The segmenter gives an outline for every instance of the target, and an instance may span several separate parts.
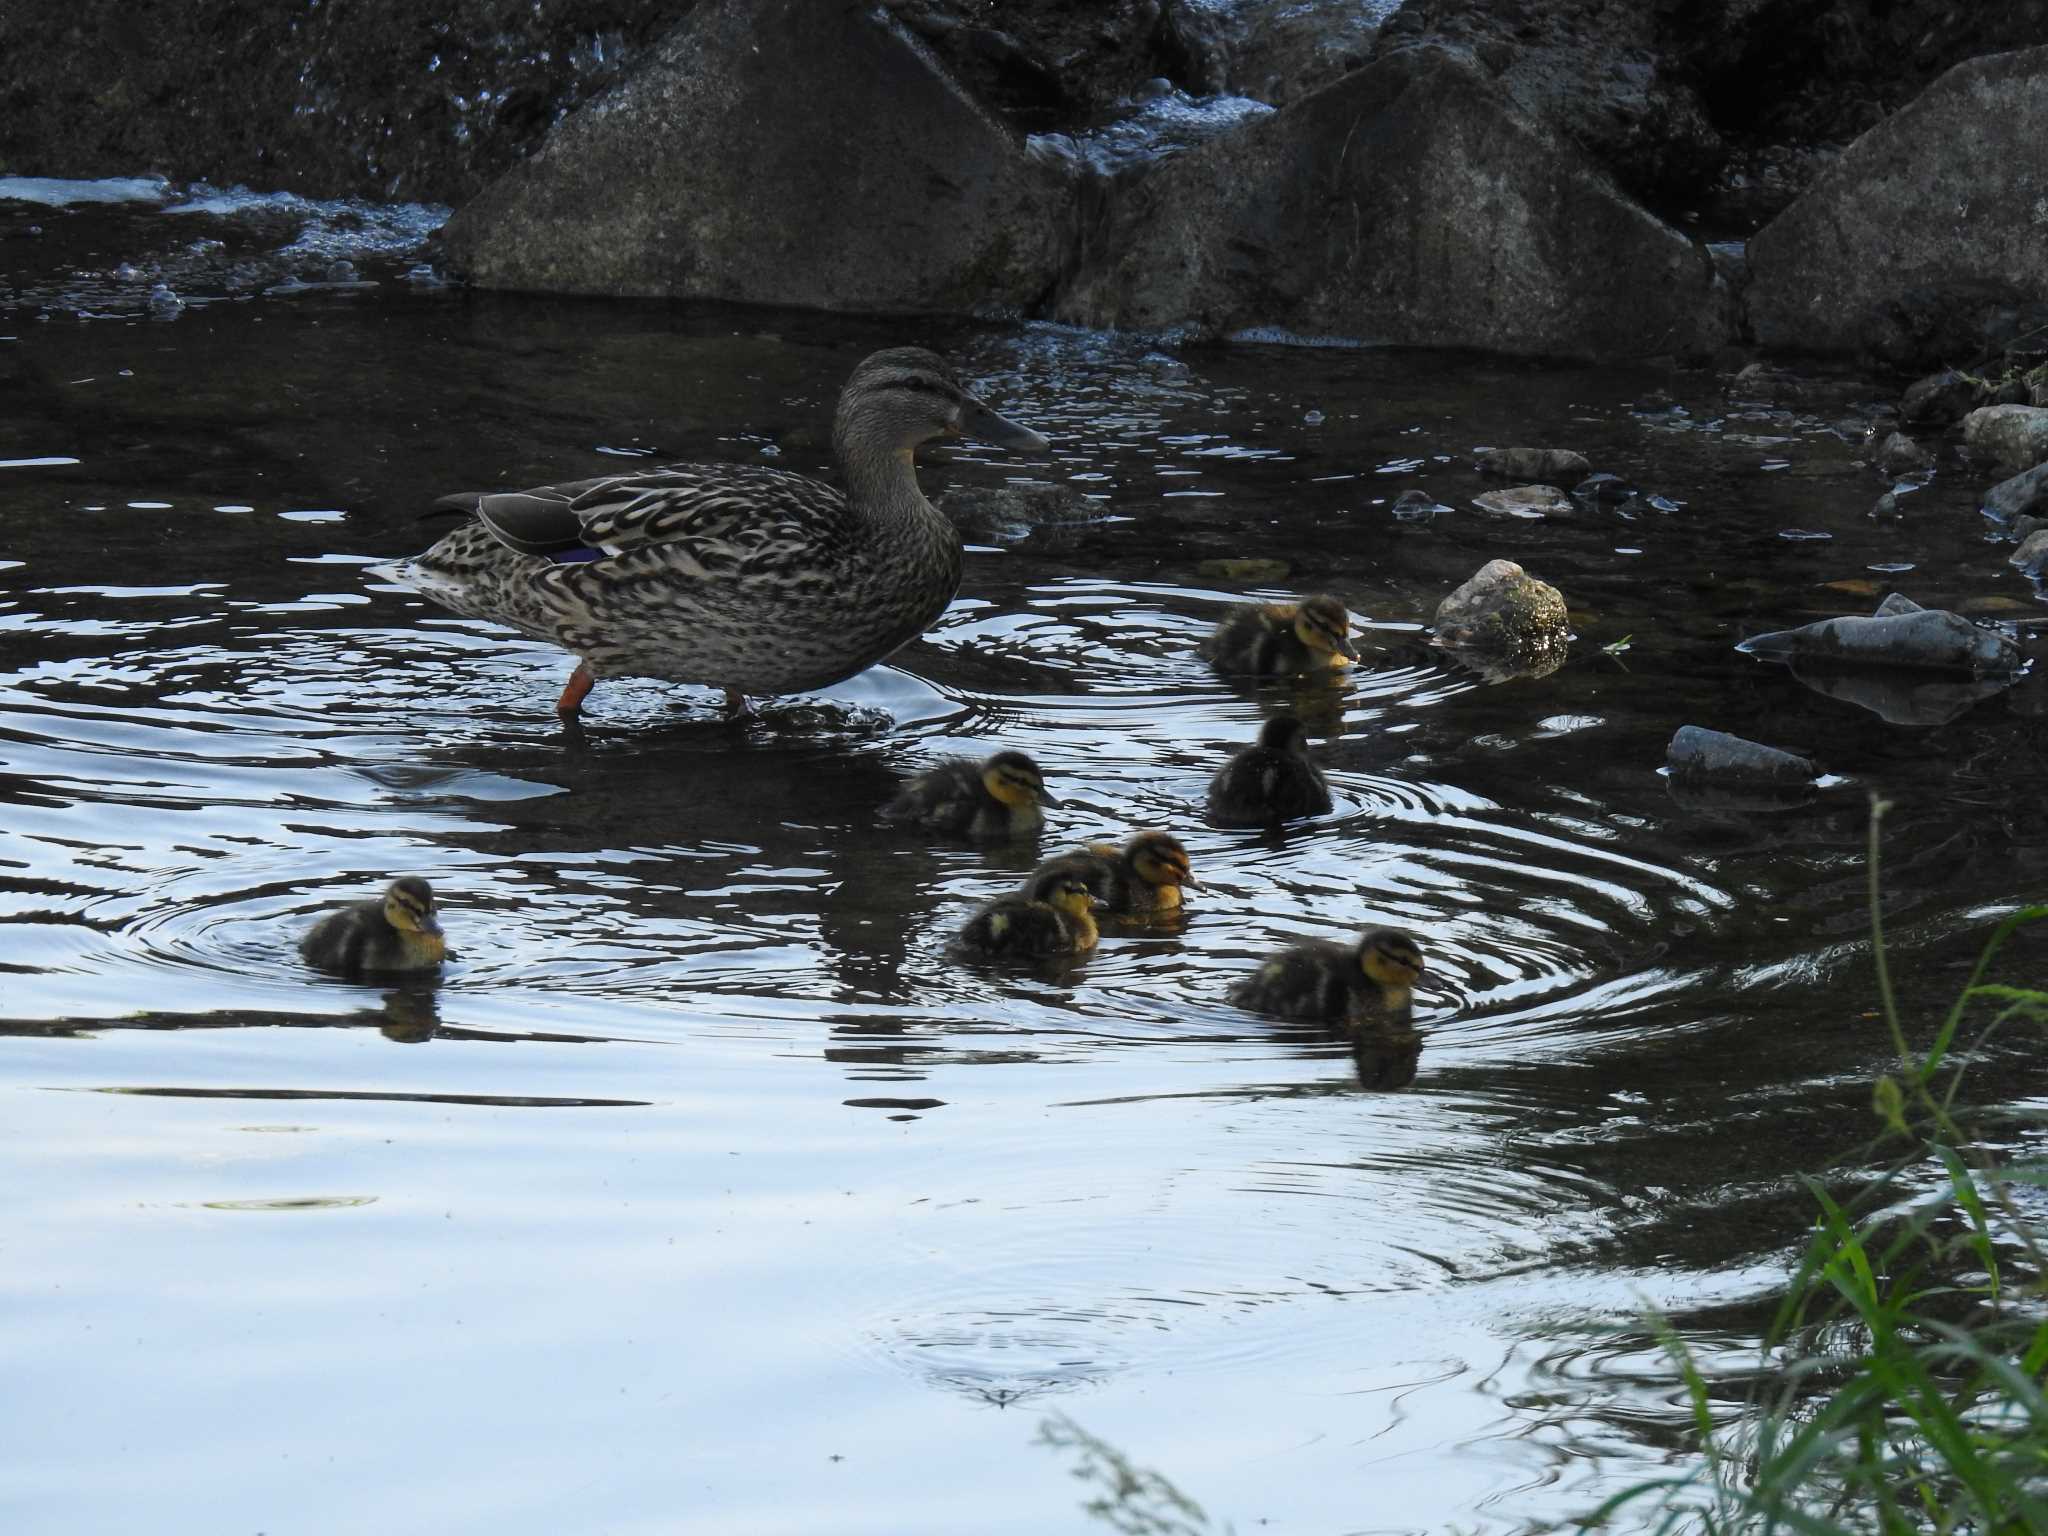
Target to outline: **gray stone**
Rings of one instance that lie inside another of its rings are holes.
[[[1915,101],[1855,141],[1835,165],[1749,242],[1752,283],[1746,296],[1752,334],[1765,347],[1876,357],[1899,364],[1938,361],[1947,354],[1979,355],[2048,319],[2048,238],[2043,238],[2043,144],[2048,142],[2048,46],[1970,60],[1948,71]]]
[[[1711,353],[1732,335],[1727,291],[1693,243],[1622,196],[1607,179],[1548,130],[1517,112],[1470,57],[1434,46],[1392,54],[1237,132],[1174,158],[1141,179],[1113,184],[1103,219],[1085,237],[1078,272],[1055,306],[1058,319],[1085,325],[1228,334],[1255,327],[1398,344],[1463,345],[1516,354],[1612,358]]]
[[[1983,507],[1986,512],[2010,524],[2020,518],[2048,510],[2048,462],[2043,462],[1994,485],[1983,497]]]
[[[1637,486],[1609,472],[1600,472],[1592,475],[1573,487],[1571,493],[1574,498],[1599,502],[1618,502],[1625,501],[1639,494]]]
[[[1667,765],[1675,776],[1694,778],[1716,778],[1736,782],[1790,786],[1810,785],[1817,775],[1810,759],[1714,730],[1688,725],[1677,730],[1667,749]]]
[[[1879,496],[1868,514],[1872,519],[1880,521],[1895,521],[1901,519],[1902,511],[1899,499],[1894,492],[1888,491]]]
[[[1759,635],[1741,643],[1736,649],[1765,659],[1799,663],[1953,674],[1975,677],[2011,673],[2021,662],[2019,647],[2008,637],[1948,611],[1926,609],[1896,594],[1888,597],[1873,616],[1842,616],[1788,630]]]
[[[2010,563],[2032,577],[2048,576],[2048,530],[2031,533],[2021,544],[2010,558]]]
[[[1441,602],[1435,616],[1433,642],[1449,647],[1510,653],[1561,653],[1568,634],[1568,613],[1559,590],[1527,574],[1517,563],[1497,558],[1489,562]]]
[[[1886,472],[1894,475],[1932,467],[1933,457],[1914,440],[1902,433],[1893,432],[1884,439],[1877,452],[1877,464]]]
[[[480,286],[578,293],[706,298],[860,311],[1013,313],[1044,295],[1058,268],[1065,183],[973,102],[896,22],[862,7],[783,0],[713,0],[665,37],[628,81],[561,121],[535,157],[516,167],[455,216],[442,235],[446,263]]]
[[[1552,486],[1532,484],[1487,492],[1473,499],[1474,508],[1492,517],[1528,519],[1566,517],[1573,515],[1576,509],[1569,495]]]
[[[1982,401],[1983,389],[1979,381],[1952,369],[1945,369],[1917,381],[1906,390],[1900,405],[1901,418],[1910,425],[1944,426],[1957,420]]]
[[[1491,449],[1479,458],[1478,467],[1482,473],[1521,481],[1538,481],[1561,485],[1575,481],[1588,473],[1591,465],[1584,455],[1572,450],[1520,447]]]
[[[1963,420],[1964,440],[1971,449],[1995,458],[2001,467],[2022,471],[2048,460],[2048,408],[2016,404],[1997,404],[1973,410]]]

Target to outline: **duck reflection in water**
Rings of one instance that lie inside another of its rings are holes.
[[[1413,988],[1425,968],[1420,948],[1410,935],[1390,928],[1368,930],[1353,946],[1322,940],[1304,941],[1271,957],[1229,991],[1230,1002],[1251,1011],[1319,1026],[1324,1032],[1348,1041],[1362,1085],[1375,1088],[1407,1087],[1415,1078],[1422,1041],[1412,1022]]]

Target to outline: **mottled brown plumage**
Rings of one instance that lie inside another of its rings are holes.
[[[321,918],[302,939],[299,947],[302,960],[315,968],[343,975],[421,971],[439,966],[446,957],[446,944],[430,885],[415,876],[395,879],[379,899],[346,906]]]
[[[1150,918],[1180,911],[1182,886],[1202,889],[1202,882],[1194,876],[1186,849],[1177,838],[1163,831],[1144,831],[1133,836],[1122,847],[1104,842],[1053,857],[1041,865],[1034,876],[1061,869],[1080,875],[1111,916]]]
[[[1412,937],[1393,929],[1373,929],[1351,946],[1311,939],[1270,956],[1253,974],[1234,985],[1228,995],[1233,1004],[1253,1011],[1314,1025],[1349,1042],[1361,1082],[1372,1087],[1402,1087],[1413,1081],[1422,1042],[1412,1023],[1413,986],[1424,970],[1423,956]]]
[[[1052,869],[1034,875],[1021,890],[994,899],[977,911],[960,932],[955,944],[962,953],[979,958],[1036,959],[1084,953],[1095,948],[1100,935],[1093,915],[1095,899],[1080,875],[1070,870]]]
[[[884,821],[916,826],[925,830],[980,841],[999,841],[1029,836],[1042,828],[1041,806],[1059,807],[1060,802],[1045,791],[1041,771],[1033,760],[1021,752],[1002,751],[980,761],[948,758],[910,780],[879,814]]]
[[[1359,655],[1349,636],[1350,618],[1343,601],[1329,594],[1317,594],[1293,604],[1245,604],[1228,609],[1200,650],[1219,672],[1228,676],[1278,677],[1347,666]]]
[[[1256,743],[1234,755],[1212,780],[1208,794],[1209,819],[1221,826],[1250,826],[1265,825],[1329,812],[1333,805],[1325,776],[1309,758],[1305,728],[1294,715],[1278,715],[1266,722]]]
[[[941,358],[919,348],[874,353],[857,367],[838,399],[833,438],[845,492],[805,476],[756,466],[694,464],[497,493],[462,493],[436,504],[475,517],[398,571],[400,578],[457,612],[500,622],[576,654],[581,661],[557,708],[573,716],[594,679],[644,676],[722,687],[729,701],[826,687],[871,666],[923,631],[942,613],[958,586],[962,548],[955,530],[921,495],[912,465],[915,447],[940,436],[966,436],[1025,450],[1043,449],[1044,439],[989,410],[964,389]]]

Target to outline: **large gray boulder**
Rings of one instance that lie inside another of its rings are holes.
[[[539,151],[460,211],[443,232],[443,260],[478,286],[591,294],[689,297],[863,311],[1014,313],[1046,293],[1057,271],[1067,190],[1060,173],[1028,156],[1020,140],[975,104],[906,31],[873,7],[834,0],[712,0],[667,36],[629,80],[562,121]]]
[[[1947,72],[1913,103],[1857,140],[1831,169],[1749,242],[1748,317],[1757,342],[1769,348],[1867,356],[1903,366],[1985,354],[2048,320],[2048,91],[2048,46],[1974,59]]]
[[[1466,346],[1520,354],[1606,358],[1705,353],[1730,335],[1726,293],[1702,250],[1629,200],[1569,145],[1515,109],[1469,56],[1439,46],[1394,53],[1265,119],[1112,188],[1103,222],[1085,238],[1080,269],[1057,303],[1058,318],[1085,325],[1227,333],[1254,326],[1399,344]]]

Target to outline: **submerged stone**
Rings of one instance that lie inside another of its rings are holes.
[[[1571,516],[1576,510],[1569,495],[1550,485],[1531,484],[1484,493],[1474,498],[1473,506],[1493,517],[1529,519]]]
[[[1677,730],[1667,748],[1667,764],[1674,775],[1692,778],[1709,778],[1756,785],[1806,787],[1817,777],[1812,760],[1712,729],[1689,725]]]
[[[1841,616],[1793,629],[1754,636],[1736,649],[1769,660],[1870,669],[1906,670],[1976,677],[2014,672],[2021,661],[2018,645],[2008,637],[1948,611],[1925,609],[1894,593],[1870,616]]]
[[[1503,478],[1551,483],[1561,485],[1585,476],[1591,467],[1584,455],[1572,450],[1518,447],[1491,449],[1481,456],[1477,464],[1481,472]]]
[[[1509,675],[1536,669],[1552,671],[1567,653],[1568,617],[1565,601],[1556,588],[1529,575],[1515,562],[1498,559],[1489,562],[1439,604],[1432,644],[1457,651],[1478,653],[1509,663]]]
[[[2040,578],[2048,574],[2048,529],[2030,534],[2019,546],[2010,558],[2010,563],[2032,577]]]

